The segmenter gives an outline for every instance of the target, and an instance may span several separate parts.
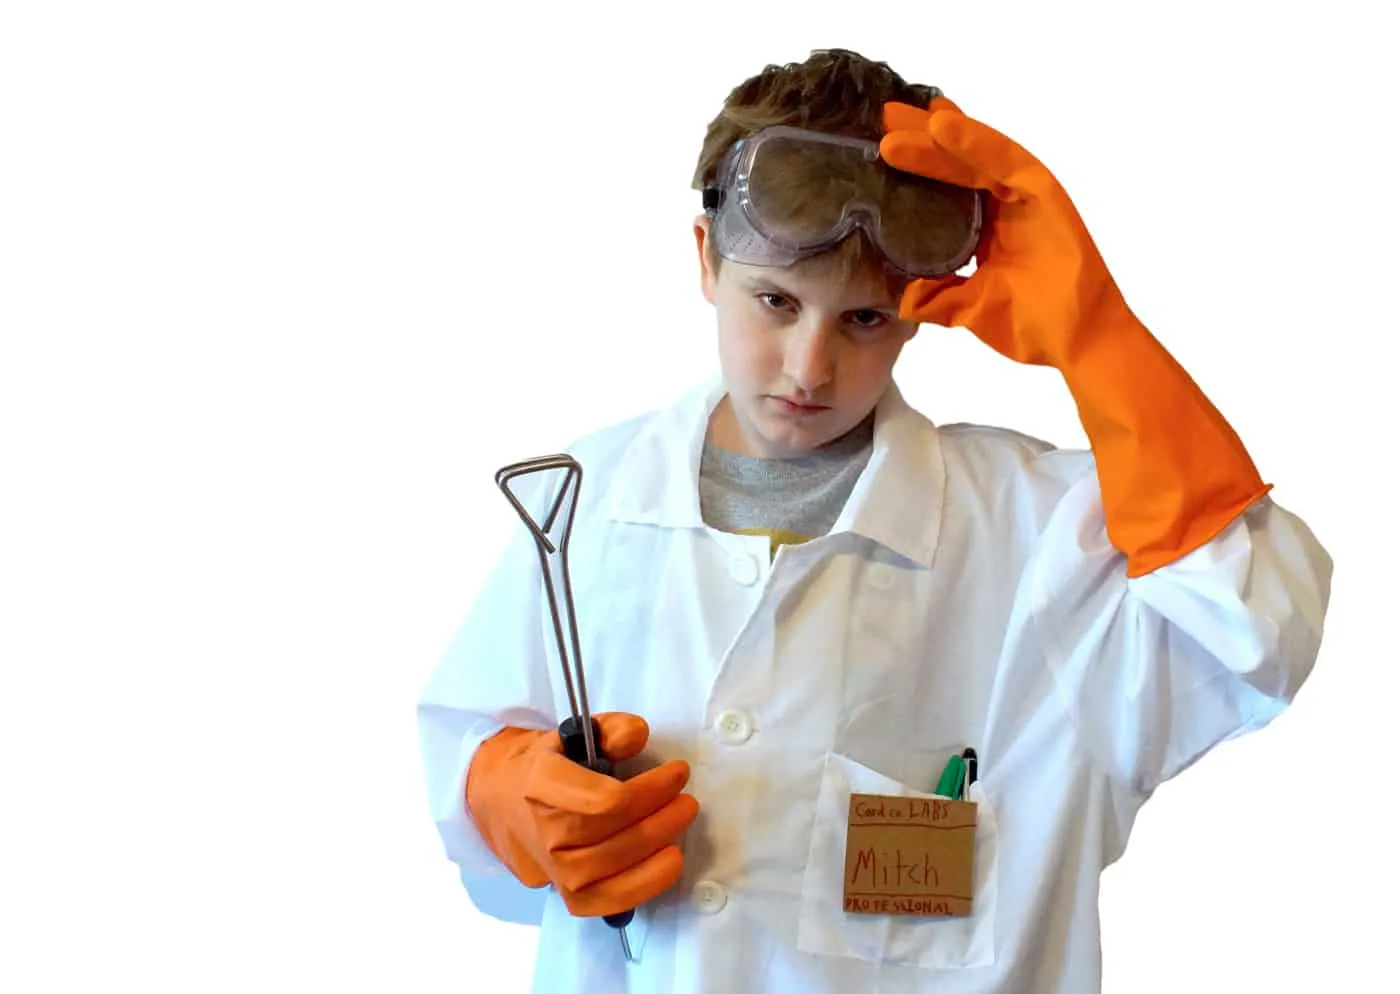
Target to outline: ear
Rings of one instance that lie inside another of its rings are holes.
[[[694,234],[700,266],[701,285],[702,293],[706,300],[713,305],[715,301],[715,294],[717,275],[711,268],[706,250],[706,244],[710,227],[710,218],[703,214],[696,217],[694,224]]]

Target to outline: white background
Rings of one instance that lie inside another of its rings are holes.
[[[534,933],[480,917],[442,854],[421,792],[414,699],[516,519],[491,482],[499,464],[557,449],[581,432],[670,400],[713,363],[712,314],[699,294],[690,226],[699,198],[688,186],[702,133],[730,88],[768,63],[803,59],[813,47],[852,47],[932,84],[1039,155],[1072,194],[1131,303],[1233,421],[1284,505],[1306,518],[1337,560],[1334,602],[1318,669],[1292,710],[1262,734],[1229,745],[1158,793],[1102,892],[1108,992],[1378,990],[1362,971],[1393,977],[1396,870],[1393,821],[1397,679],[1394,510],[1395,180],[1384,31],[1361,4],[639,4],[281,3],[6,3],[0,16],[0,578],[0,763],[0,990],[109,989],[121,980],[143,991],[527,990]],[[905,394],[937,420],[1005,424],[1070,446],[1083,443],[1070,401],[1054,374],[1013,366],[960,332],[926,327],[898,368]]]

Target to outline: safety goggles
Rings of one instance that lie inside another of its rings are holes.
[[[743,264],[782,267],[833,248],[859,226],[894,269],[911,278],[929,278],[954,272],[970,260],[982,229],[983,203],[979,191],[951,185],[892,168],[880,159],[878,142],[787,126],[772,126],[736,142],[721,165],[715,183],[703,191],[705,211],[711,218],[710,237],[720,257]]]

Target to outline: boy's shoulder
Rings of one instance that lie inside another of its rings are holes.
[[[1068,486],[1094,470],[1092,451],[1081,448],[1064,448],[1046,440],[1015,429],[982,424],[960,422],[940,425],[938,429],[944,460],[951,470],[965,472],[983,480],[1000,478],[1010,482],[1020,479],[1045,482],[1056,481]]]
[[[938,425],[939,434],[945,441],[945,446],[969,451],[1015,453],[1033,456],[1038,456],[1051,451],[1058,451],[1054,443],[1012,428],[969,422],[955,422]]]

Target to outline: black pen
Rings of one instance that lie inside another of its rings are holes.
[[[966,747],[961,755],[965,762],[966,774],[965,782],[966,788],[970,788],[977,780],[977,758],[976,751],[971,747]],[[965,800],[966,790],[963,792]]]

